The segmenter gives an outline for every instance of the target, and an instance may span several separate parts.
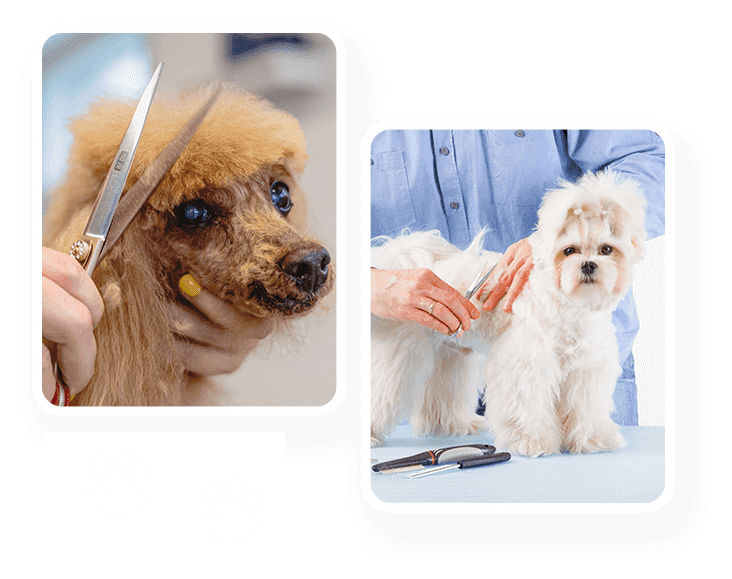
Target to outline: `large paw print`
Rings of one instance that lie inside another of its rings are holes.
[[[109,482],[99,503],[99,514],[108,519],[139,512],[147,506],[147,493],[135,484],[122,475],[116,475]],[[87,473],[81,481],[81,485],[85,493],[94,496],[98,495],[102,490],[102,484],[99,479],[107,479],[112,473],[112,464],[108,458],[102,454],[97,454],[92,461],[92,467],[96,476]],[[122,473],[128,473],[132,468],[132,454],[129,448],[120,448],[115,456],[114,461],[118,471]],[[140,462],[135,468],[135,480],[139,483],[145,483],[150,477],[150,465],[145,462]]]
[[[221,505],[214,521],[211,525],[211,538],[219,544],[250,537],[259,530],[259,520],[236,501],[227,501]],[[199,499],[193,503],[193,514],[203,521],[208,521],[213,515],[211,503],[216,504],[220,503],[224,497],[224,491],[219,483],[212,479],[208,479],[203,486],[203,495],[207,500]],[[233,499],[237,499],[244,494],[244,482],[238,474],[232,474],[226,482],[226,493]],[[252,487],[247,492],[245,499],[246,505],[251,509],[256,508],[262,500],[262,492],[256,487]]]

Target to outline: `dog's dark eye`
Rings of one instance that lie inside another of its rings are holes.
[[[576,249],[573,247],[567,247],[563,252],[565,256],[568,256],[576,252]]]
[[[197,199],[182,204],[176,208],[175,212],[180,224],[188,226],[201,226],[211,219],[213,212],[209,205],[199,199]]]
[[[281,181],[275,181],[271,186],[270,192],[271,200],[275,208],[284,216],[288,214],[293,205],[290,195],[288,186]]]
[[[613,250],[612,246],[608,245],[604,245],[601,249],[601,254],[604,255],[609,255],[611,254]]]

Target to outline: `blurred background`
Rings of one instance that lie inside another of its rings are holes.
[[[48,39],[43,47],[42,162],[43,212],[55,186],[64,177],[71,140],[66,124],[70,118],[85,112],[89,103],[100,97],[139,98],[158,62],[166,61],[157,93],[171,95],[216,80],[238,85],[245,90],[263,97],[298,118],[306,136],[310,160],[300,183],[307,197],[309,228],[336,260],[336,51],[329,37],[320,34],[274,33],[245,33],[213,34],[194,33],[190,34],[57,34]],[[323,406],[332,399],[336,391],[336,303],[334,290],[318,311],[299,321],[294,336],[281,339],[271,338],[249,357],[236,373],[219,377],[218,382],[230,393],[233,404],[251,406]]]

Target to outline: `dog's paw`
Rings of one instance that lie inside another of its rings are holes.
[[[626,443],[615,425],[598,431],[597,431],[586,437],[575,437],[568,440],[565,445],[567,451],[576,454],[600,452],[616,450],[624,447]]]
[[[370,444],[371,448],[379,446],[384,443],[382,439],[377,438],[372,435],[370,438]]]
[[[476,416],[476,418],[471,420],[465,424],[465,432],[460,434],[466,435],[471,434],[479,434],[488,430],[489,428],[487,421],[484,417]]]
[[[561,453],[561,449],[560,445],[554,441],[525,435],[520,435],[514,440],[503,443],[497,438],[495,447],[508,450],[511,453],[534,458],[535,457]]]
[[[474,434],[479,434],[488,430],[488,424],[485,418],[475,415],[475,418],[467,419],[452,418],[437,420],[425,420],[413,419],[412,426],[413,430],[417,436],[459,437]]]

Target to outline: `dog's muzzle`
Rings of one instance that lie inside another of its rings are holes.
[[[318,291],[325,283],[329,274],[330,255],[324,247],[318,246],[314,247],[303,248],[292,251],[285,256],[280,263],[280,267],[294,282],[301,291],[312,294]]]
[[[588,261],[581,264],[581,271],[583,275],[582,282],[588,283],[592,283],[594,280],[594,273],[597,267],[596,263],[592,261]]]
[[[265,315],[285,316],[305,314],[329,291],[332,275],[329,267],[331,259],[327,250],[317,243],[309,243],[287,253],[277,264],[276,271],[265,286],[265,280],[254,280],[248,285],[249,299],[255,300],[266,313]]]

